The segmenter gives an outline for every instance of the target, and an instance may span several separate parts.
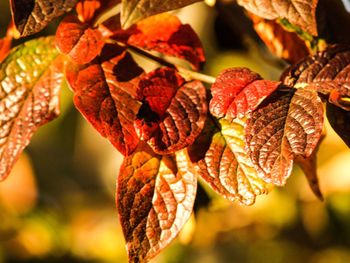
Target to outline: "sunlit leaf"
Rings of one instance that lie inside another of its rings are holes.
[[[83,67],[77,67],[74,72],[74,67],[67,67],[68,80],[74,92],[74,102],[76,107],[101,135],[105,137],[124,155],[129,155],[136,147],[138,143],[138,138],[134,129],[133,123],[140,106],[140,103],[136,100],[137,94],[138,80],[143,71],[135,62],[131,56],[124,48],[114,45],[105,45],[100,55],[94,62]]]
[[[252,205],[255,201],[256,195],[267,194],[271,186],[258,177],[257,173],[251,161],[246,148],[244,128],[246,124],[246,119],[239,119],[237,118],[230,122],[224,119],[219,121],[220,128],[211,128],[211,134],[204,134],[208,138],[209,148],[206,147],[206,142],[201,141],[199,147],[207,149],[205,154],[202,159],[198,161],[197,172],[217,193],[231,201],[238,201],[243,204],[248,205]],[[192,156],[198,154],[198,150],[194,152],[190,146],[188,151]],[[209,123],[209,127],[215,127],[215,124]]]
[[[255,30],[259,36],[263,41],[270,51],[278,57],[283,59],[291,63],[295,63],[309,54],[309,50],[305,43],[295,32],[291,32],[287,31],[280,25],[276,21],[264,19],[252,14],[249,15],[253,22],[253,26]]]
[[[205,61],[204,51],[200,41],[197,35],[193,30],[190,25],[187,24],[183,25],[179,19],[175,16],[165,13],[148,18],[139,22],[133,27],[129,31],[130,36],[127,43],[145,49],[159,52],[166,55],[182,58],[190,62],[195,69],[199,69]]]
[[[0,63],[4,60],[10,51],[13,37],[14,31],[14,26],[12,22],[11,22],[6,32],[6,36],[5,37],[0,39]]]
[[[80,64],[84,64],[88,63],[94,59],[100,52],[104,44],[101,33],[97,29],[93,29],[87,24],[83,23],[79,21],[78,17],[74,16],[68,16],[62,21],[57,29],[56,34],[56,44],[61,53],[68,55],[74,63]]]
[[[6,178],[11,169],[22,151],[28,144],[33,134],[37,129],[40,126],[55,118],[59,113],[59,92],[63,77],[61,60],[55,46],[53,37],[48,37],[29,41],[13,49],[9,55],[1,65],[0,72],[0,180]]]
[[[327,103],[326,106],[326,112],[328,120],[330,124],[334,130],[340,137],[345,143],[349,148],[350,146],[350,111],[347,111],[329,103]]]
[[[50,21],[56,17],[60,16],[66,12],[70,11],[76,4],[77,0],[11,0],[11,9],[15,25],[20,37],[23,37],[31,35],[40,31],[47,26]]]
[[[118,5],[121,1],[122,0],[81,0],[77,3],[76,7],[76,11],[80,21],[85,22],[91,22],[97,19],[105,13],[112,9],[114,7]],[[120,24],[120,22],[117,23]]]
[[[185,223],[190,217],[193,207],[197,185],[197,180],[190,161],[184,150],[176,153],[176,156],[162,156],[156,155],[146,144],[141,144],[133,154],[125,159],[122,165],[118,179],[117,190],[117,205],[120,220],[126,241],[126,245],[130,262],[145,262],[157,255],[163,249],[175,238]]]
[[[303,60],[289,68],[283,73],[282,80],[284,84],[295,88],[306,87],[309,89],[313,89],[325,95],[329,96],[329,101],[334,104],[345,109],[350,109],[350,106],[342,102],[341,97],[350,97],[350,90],[349,86],[350,80],[350,47],[346,45],[335,45],[327,47],[327,49],[312,56],[307,57]]]
[[[262,80],[259,75],[246,68],[231,68],[225,70],[219,74],[214,84],[212,85],[211,90],[213,98],[210,102],[210,111],[212,115],[219,118],[224,117],[229,120],[231,120],[237,117],[242,117],[253,110],[270,94],[278,87],[280,83],[275,81]]]
[[[122,0],[121,21],[123,28],[127,28],[140,20],[156,14],[162,13],[168,11],[180,8],[193,3],[200,1],[201,0],[176,0],[168,1],[170,0],[163,1],[165,0]]]
[[[266,181],[279,185],[284,185],[291,172],[293,161],[296,155],[300,155],[306,158],[310,156],[314,150],[321,136],[323,125],[323,105],[317,93],[318,92],[300,89],[295,92],[293,91],[287,92],[277,91],[265,101],[257,110],[253,112],[251,118],[248,120],[246,128],[246,135],[249,153],[255,168],[258,172],[259,176]]]
[[[174,152],[186,147],[194,142],[194,141],[203,129],[207,113],[206,90],[202,83],[198,81],[187,82],[172,69],[168,68],[161,68],[145,76],[140,82],[141,91],[143,96],[143,105],[140,110],[137,121],[135,123],[135,127],[141,139],[147,141],[154,151],[159,154],[166,154]]]
[[[263,18],[268,19],[286,18],[293,24],[299,27],[303,30],[313,35],[317,35],[316,9],[318,4],[318,0],[238,0],[238,3],[244,7],[251,12]]]

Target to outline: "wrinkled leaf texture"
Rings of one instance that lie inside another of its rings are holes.
[[[294,92],[277,91],[261,104],[257,110],[253,112],[251,116],[248,120],[245,132],[248,146],[248,151],[254,166],[260,176],[264,181],[280,185],[284,185],[291,172],[294,158],[299,155],[305,158],[309,157],[314,150],[322,134],[323,122],[323,105],[317,93],[318,92],[300,89]]]
[[[142,139],[147,141],[154,151],[159,154],[167,154],[175,152],[192,144],[201,132],[205,123],[207,112],[206,89],[200,81],[186,82],[174,69],[166,68],[160,68],[143,77],[140,83],[140,92],[143,96],[143,105],[139,113],[135,126],[139,135]]]
[[[245,8],[249,11],[263,18],[272,20],[280,18],[285,18],[295,25],[299,27],[310,34],[317,36],[318,32],[317,32],[316,9],[318,4],[318,0],[238,0],[238,4],[242,5]]]
[[[54,44],[54,37],[47,37],[29,41],[13,49],[9,55],[1,65],[0,70],[0,180],[5,179],[22,151],[28,144],[33,134],[37,129],[40,126],[55,118],[59,113],[59,92],[63,78],[62,69],[62,63]]]
[[[247,68],[229,68],[220,73],[211,88],[212,97],[209,108],[212,115],[218,118],[223,117],[230,121],[234,119],[238,116],[240,118],[251,112],[270,94],[279,86],[280,82],[266,80],[262,80],[259,74],[253,72]]]
[[[326,49],[312,56],[307,57],[298,63],[292,66],[284,72],[281,79],[285,85],[297,88],[306,87],[309,89],[313,89],[325,95],[329,96],[329,101],[334,104],[345,109],[350,110],[349,105],[342,104],[341,97],[350,97],[350,46],[346,45],[331,45]]]
[[[157,155],[145,144],[141,143],[135,152],[124,160],[119,174],[117,186],[117,206],[124,235],[129,258],[129,262],[145,262],[157,255],[163,249],[175,238],[185,223],[191,215],[195,198],[197,186],[197,179],[193,171],[192,165],[185,151],[183,150],[171,156],[161,156]]]
[[[67,67],[67,78],[71,87],[74,91],[74,103],[77,108],[83,115],[102,136],[107,138],[122,154],[127,155],[131,154],[138,144],[138,139],[133,124],[137,113],[141,105],[136,99],[138,91],[138,80],[143,71],[135,62],[130,54],[123,47],[107,44],[103,48],[100,56],[96,58],[93,62],[84,66],[76,67],[73,66]]]
[[[99,54],[103,47],[104,43],[101,33],[96,29],[91,28],[88,24],[81,22],[80,21],[77,16],[74,15],[65,17],[57,29],[56,34],[56,45],[60,52],[69,56],[74,63],[81,64],[86,64],[93,60]]]
[[[40,31],[47,26],[50,21],[55,18],[71,10],[75,5],[78,0],[11,0],[11,9],[13,18],[15,25],[20,37],[28,36],[36,33]]]
[[[122,0],[121,21],[123,28],[127,28],[140,20],[144,19],[150,16],[180,8],[192,4],[201,0],[175,0],[177,1],[171,0]]]

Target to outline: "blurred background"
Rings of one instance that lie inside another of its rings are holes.
[[[85,122],[72,105],[72,95],[66,85],[62,89],[61,105],[62,113],[59,118],[39,130],[6,181],[0,184],[0,263],[31,262],[127,262],[124,242],[115,207],[115,182],[122,159],[115,149]],[[252,263],[341,263],[350,262],[350,151],[327,124],[327,135],[319,150],[318,169],[321,189],[326,200],[322,203],[313,196],[301,171],[296,167],[285,188],[274,188],[269,195],[258,197],[255,205],[248,207],[230,203],[214,193],[201,182],[195,206],[195,212],[177,239],[152,262],[224,263],[229,262]],[[191,24],[202,40],[207,54],[207,64],[204,70],[206,74],[215,76],[225,67],[245,66],[261,74],[264,78],[276,80],[287,65],[272,55],[257,37],[240,9],[234,6],[224,4],[211,8],[215,1],[209,0],[204,3],[198,3],[177,12],[183,22]],[[3,37],[10,18],[8,0],[0,0],[0,32]],[[40,34],[53,34],[57,21]]]

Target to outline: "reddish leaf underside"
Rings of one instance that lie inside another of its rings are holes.
[[[316,92],[307,90],[300,89],[295,92],[287,92],[277,91],[256,110],[248,121],[247,126],[245,130],[250,157],[259,175],[263,180],[279,185],[284,185],[291,172],[294,157],[300,155],[306,158],[311,155],[321,136],[323,125],[323,106],[321,101]]]
[[[334,45],[327,48],[327,49],[312,56],[306,58],[288,69],[283,73],[282,78],[283,83],[289,86],[298,88],[301,87],[308,87],[308,89],[313,89],[325,95],[329,96],[329,101],[334,104],[347,110],[350,109],[349,105],[342,103],[341,98],[344,97],[350,97],[350,47],[346,45]]]
[[[68,55],[74,63],[80,64],[84,64],[88,63],[94,59],[98,55],[102,49],[104,44],[101,33],[96,29],[90,28],[88,24],[79,21],[78,17],[74,16],[68,16],[62,21],[57,29],[56,34],[56,44],[61,53]]]
[[[251,12],[257,15],[266,19],[272,19],[285,18],[295,25],[299,27],[303,30],[313,35],[317,36],[317,32],[316,9],[318,4],[318,0],[238,0],[238,3]]]
[[[176,153],[176,156],[161,156],[157,155],[146,145],[141,143],[135,152],[131,156],[126,157],[121,167],[117,185],[117,205],[120,220],[126,241],[126,245],[130,262],[145,262],[157,255],[163,249],[174,239],[190,216],[192,211],[196,193],[197,183],[196,177],[192,169],[190,161],[184,150]]]
[[[63,71],[62,63],[54,44],[54,37],[48,37],[29,41],[24,44],[17,47],[13,50],[1,65],[0,70],[0,167],[0,180],[5,179],[11,170],[14,164],[23,150],[28,144],[33,134],[39,127],[55,118],[59,113],[59,92],[63,78],[62,69]]]
[[[219,74],[214,84],[212,85],[211,90],[213,98],[210,102],[210,107],[209,107],[211,114],[218,118],[224,117],[228,120],[231,120],[237,117],[242,117],[251,112],[269,95],[279,86],[279,82],[264,80],[257,74],[246,68],[231,68],[225,70]]]
[[[13,18],[15,25],[20,37],[28,36],[36,33],[40,31],[47,26],[50,21],[56,17],[60,16],[66,12],[70,11],[76,4],[77,0],[11,0],[11,10]]]
[[[94,62],[84,67],[78,68],[78,72],[67,72],[68,78],[74,92],[74,102],[76,107],[101,135],[105,137],[124,155],[129,155],[136,147],[138,143],[138,138],[134,129],[133,124],[140,106],[140,104],[136,99],[137,94],[138,80],[143,71],[135,62],[131,56],[124,48],[113,45],[105,45],[100,56]],[[67,70],[73,70],[69,66]]]
[[[166,13],[158,15],[156,15],[141,21],[127,31],[116,32],[114,37],[116,40],[125,41],[126,32],[129,36],[127,43],[134,46],[148,50],[159,52],[166,55],[180,58],[188,61],[193,67],[193,68],[199,70],[205,61],[204,49],[201,44],[201,42],[194,30],[187,24],[183,25],[177,17]]]
[[[162,68],[150,73],[140,81],[143,97],[143,105],[138,115],[138,119],[135,123],[135,127],[141,139],[146,140],[155,152],[159,154],[166,154],[175,152],[192,144],[203,129],[207,113],[206,90],[202,83],[198,81],[185,82],[183,78],[173,69],[167,68]],[[157,96],[162,93],[161,97]]]

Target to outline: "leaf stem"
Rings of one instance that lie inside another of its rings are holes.
[[[103,13],[99,16],[96,19],[94,23],[94,27],[99,26],[97,25],[101,24],[110,18],[120,13],[121,9],[121,3],[118,4],[114,6],[110,9]]]

